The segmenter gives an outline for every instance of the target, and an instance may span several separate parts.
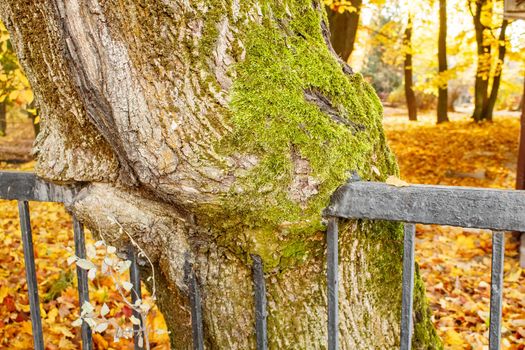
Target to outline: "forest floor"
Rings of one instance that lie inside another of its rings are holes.
[[[398,157],[402,178],[411,183],[416,183],[507,188],[514,187],[516,155],[518,143],[519,121],[515,114],[497,116],[494,123],[474,124],[462,113],[451,114],[451,123],[436,126],[433,113],[423,114],[419,122],[408,122],[405,110],[386,108],[384,124],[390,145]],[[488,349],[488,328],[490,279],[491,235],[486,231],[427,225],[417,225],[416,257],[426,284],[427,293],[433,313],[433,321],[447,349]],[[50,349],[79,349],[78,329],[70,325],[77,316],[77,299],[73,265],[69,266],[66,260],[73,248],[71,219],[61,206],[47,203],[31,203],[31,210],[39,285],[42,301],[44,334]],[[0,201],[0,319],[0,349],[31,349],[31,329],[24,271],[16,202]],[[525,349],[525,276],[518,264],[518,245],[516,239],[507,234],[505,262],[503,320],[503,349]],[[95,305],[108,304],[109,316],[121,322],[129,321],[130,309],[122,302],[113,282],[102,276],[97,276],[91,284],[90,294]],[[7,150],[24,148],[22,159],[28,154],[27,139],[31,139],[31,125],[23,122],[18,128],[18,133],[0,139],[0,169],[32,170],[33,162],[20,163]],[[95,334],[96,349],[131,349],[130,341],[113,342],[113,332],[109,328],[103,335]],[[153,332],[150,337],[151,349],[168,349],[167,335]],[[162,315],[154,308],[147,319],[152,329],[164,328]]]
[[[498,115],[493,123],[473,124],[466,114],[454,113],[450,115],[451,123],[435,125],[435,112],[423,113],[418,122],[409,122],[405,111],[386,108],[384,124],[389,143],[398,159],[402,179],[410,183],[501,188],[514,188],[519,130],[519,118],[515,115]],[[417,225],[416,259],[420,267],[433,313],[433,321],[446,349],[488,349],[488,337],[491,251],[492,245],[490,232],[486,231],[434,225]],[[504,272],[504,290],[502,340],[502,349],[525,349],[525,275],[518,263],[518,240],[507,233]]]

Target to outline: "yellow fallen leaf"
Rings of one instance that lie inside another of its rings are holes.
[[[2,286],[0,289],[0,305],[3,302],[4,298],[8,295],[9,291],[9,288],[6,286]]]
[[[395,176],[392,175],[388,177],[385,182],[386,184],[398,187],[405,187],[411,185]]]
[[[446,331],[445,338],[445,343],[448,345],[463,345],[464,343],[463,339],[460,335],[459,333],[452,329],[450,329]]]
[[[466,235],[461,235],[457,237],[456,244],[459,248],[466,250],[471,250],[476,248],[475,238],[473,235],[469,235],[465,236]]]
[[[58,315],[58,309],[56,308],[52,308],[47,314],[47,319],[50,324],[56,323],[55,322]]]
[[[513,270],[514,271],[509,272],[509,273],[505,279],[505,281],[510,282],[517,282],[519,279],[521,275],[522,269],[518,267]]]

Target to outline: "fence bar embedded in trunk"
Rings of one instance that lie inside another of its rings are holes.
[[[190,305],[191,311],[192,334],[193,340],[193,348],[196,350],[203,350],[204,348],[203,322],[202,317],[202,311],[200,291],[196,277],[191,264],[188,262],[186,262],[185,269],[185,277],[189,292]]]
[[[136,308],[138,306],[134,304],[138,301],[136,300],[142,299],[141,287],[140,272],[138,268],[137,261],[137,257],[135,249],[131,243],[128,248],[128,258],[131,262],[130,269],[130,281],[133,286],[131,290],[131,296],[132,302]],[[135,350],[143,350],[145,341],[144,334],[144,321],[141,313],[133,309],[133,316],[140,321],[140,325],[133,325],[134,347]]]
[[[28,201],[18,201],[19,214],[20,218],[20,224],[22,235],[24,258],[26,275],[30,309],[34,345],[34,349],[39,350],[44,350],[43,332],[42,328],[40,308],[37,279],[36,278],[36,270],[35,266],[31,227]]]
[[[83,225],[73,216],[74,241],[75,247],[75,252],[76,256],[82,259],[86,259],[85,237]],[[79,303],[81,309],[84,302],[89,302],[89,293],[88,284],[87,271],[77,266],[77,277],[78,285]],[[84,350],[89,350],[93,349],[92,338],[92,332],[90,327],[87,322],[82,322],[81,328],[82,348]]]
[[[402,287],[402,300],[401,323],[401,341],[400,350],[411,350],[411,343],[413,324],[412,311],[413,313],[413,296],[415,261],[414,255],[415,249],[415,225],[406,223],[404,227],[404,245],[403,264]]]
[[[328,217],[327,242],[327,287],[328,309],[328,350],[338,350],[338,218],[332,217]]]
[[[265,282],[264,278],[263,265],[260,256],[252,255],[253,263],[253,277],[255,297],[255,310],[256,332],[256,338],[257,350],[266,350],[268,346],[267,343],[267,304]]]
[[[501,326],[503,290],[504,254],[505,249],[504,236],[504,232],[493,232],[492,243],[492,260],[491,283],[490,314],[489,346],[489,350],[499,350],[501,342]]]
[[[0,198],[11,200],[37,201],[52,202],[62,202],[66,203],[71,202],[76,190],[75,187],[59,185],[47,182],[37,177],[36,174],[30,172],[10,171],[0,171]]]

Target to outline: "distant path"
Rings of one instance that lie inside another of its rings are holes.
[[[8,115],[6,136],[0,136],[0,162],[13,163],[23,163],[32,160],[31,151],[34,140],[34,133],[31,120],[27,118],[16,118],[16,120]]]

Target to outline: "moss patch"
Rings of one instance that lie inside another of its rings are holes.
[[[310,1],[288,2],[266,1],[260,3],[261,22],[249,21],[244,31],[245,59],[234,67],[236,76],[231,93],[231,123],[234,131],[216,147],[224,154],[230,156],[239,153],[253,155],[259,160],[258,164],[247,172],[236,174],[237,180],[236,186],[224,200],[225,217],[242,218],[242,223],[250,222],[254,227],[254,238],[250,245],[251,253],[262,255],[265,264],[276,265],[283,254],[277,257],[266,252],[268,246],[282,245],[282,239],[293,240],[291,246],[299,248],[295,243],[323,229],[320,220],[320,214],[334,190],[348,179],[354,170],[364,179],[376,178],[371,169],[372,164],[379,169],[382,178],[397,171],[382,134],[382,107],[374,91],[360,74],[346,75],[338,62],[329,51],[322,36],[320,23],[324,15],[322,10],[314,10]],[[294,152],[307,161],[311,170],[310,176],[318,183],[316,194],[308,198],[307,203],[298,203],[290,198],[289,189],[294,177],[294,165],[292,156]],[[325,97],[341,119],[349,122],[337,121],[305,97],[305,91],[315,91]],[[287,231],[276,237],[276,229]],[[348,124],[359,125],[358,130]]]

